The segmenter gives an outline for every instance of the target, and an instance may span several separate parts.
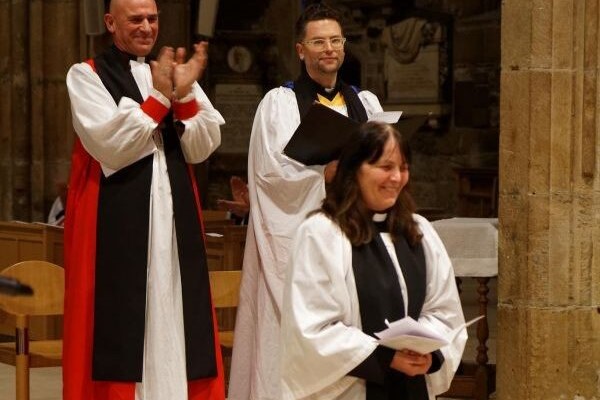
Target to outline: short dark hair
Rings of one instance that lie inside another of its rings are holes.
[[[295,29],[296,39],[298,43],[304,39],[306,32],[306,26],[309,22],[314,21],[329,19],[336,21],[342,28],[342,18],[340,12],[326,4],[325,2],[317,2],[307,6],[297,20]]]
[[[364,163],[374,164],[382,155],[388,139],[392,138],[396,143],[404,160],[410,164],[410,150],[407,143],[398,130],[388,124],[375,122],[367,122],[360,127],[360,138],[346,146],[340,156],[336,174],[332,182],[327,186],[325,198],[322,205],[321,211],[338,224],[353,245],[357,246],[370,242],[375,232],[372,222],[373,212],[366,207],[362,198],[357,178],[360,167]],[[413,217],[415,206],[408,184],[401,191],[395,204],[388,210],[387,225],[393,240],[397,239],[400,235],[404,235],[409,243],[413,246],[419,242],[422,236]]]

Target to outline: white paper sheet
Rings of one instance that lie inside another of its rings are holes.
[[[428,327],[421,324],[409,316],[391,323],[387,323],[388,328],[375,334],[379,339],[378,344],[397,350],[407,349],[422,354],[428,354],[452,342],[461,330],[481,319],[485,315],[481,315],[464,323],[446,334],[442,334]]]
[[[402,111],[381,111],[383,112],[378,112],[373,114],[369,119],[369,121],[384,122],[384,123],[393,124],[397,123],[401,116],[402,115]]]

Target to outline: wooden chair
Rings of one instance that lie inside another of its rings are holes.
[[[234,223],[233,219],[229,218],[228,211],[203,209],[202,212],[202,216],[204,227],[206,233],[215,232],[215,229],[222,229],[223,226],[233,225]]]
[[[239,301],[239,290],[242,272],[241,270],[230,270],[228,271],[209,271],[209,275],[213,304],[216,310],[218,326],[218,332],[225,375],[226,390],[228,390],[229,375],[234,338],[235,310]]]
[[[208,267],[209,270],[238,270],[242,269],[243,256],[247,231],[247,226],[239,225],[231,225],[229,226],[223,226],[212,228],[212,234],[207,234],[205,242],[206,248]]]
[[[227,211],[219,210],[203,209],[202,212],[202,216],[205,221],[218,221],[227,220],[229,219]]]
[[[43,261],[25,261],[13,265],[0,272],[2,276],[14,278],[31,287],[34,292],[32,296],[14,296],[0,295],[0,308],[8,314],[15,327],[15,342],[0,343],[0,362],[11,365],[16,366],[16,400],[29,400],[29,369],[39,367],[50,367],[61,366],[62,356],[62,340],[48,340],[30,341],[28,332],[30,317],[63,314],[64,280],[64,269],[54,264]]]
[[[213,304],[216,310],[223,309],[233,308],[237,307],[239,300],[239,290],[242,272],[241,270],[234,270],[230,271],[209,271],[209,275]],[[233,326],[222,326],[219,323],[219,338],[222,349],[232,349],[233,345]]]

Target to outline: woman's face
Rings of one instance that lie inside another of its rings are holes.
[[[385,145],[384,150],[380,158],[373,164],[364,162],[358,170],[357,179],[362,198],[367,208],[376,212],[381,212],[388,209],[394,205],[401,191],[407,183],[409,179],[409,168],[407,163],[401,155],[399,145],[391,135]]]

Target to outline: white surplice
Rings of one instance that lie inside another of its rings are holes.
[[[352,246],[337,224],[321,213],[312,216],[299,227],[294,243],[284,291],[281,336],[282,344],[281,361],[283,392],[281,399],[340,400],[364,400],[366,396],[366,385],[364,380],[346,375],[368,357],[377,347],[376,339],[362,332],[359,303],[352,265]],[[450,260],[440,239],[430,223],[424,218],[415,214],[419,229],[423,234],[422,242],[426,266],[426,293],[423,307],[418,320],[422,324],[445,334],[465,322]],[[447,390],[461,359],[467,337],[464,329],[452,343],[441,349],[445,359],[439,371],[425,376],[430,400]],[[388,233],[381,235],[397,271],[405,302],[410,302],[397,258]]]
[[[87,63],[73,65],[67,76],[67,85],[71,102],[74,127],[84,147],[90,155],[100,163],[103,173],[107,176],[149,155],[154,153],[151,182],[148,248],[148,274],[146,300],[146,323],[142,382],[136,385],[136,400],[187,400],[187,387],[181,282],[177,249],[171,190],[165,155],[158,124],[140,108],[140,104],[124,96],[117,106],[97,75]],[[184,157],[188,163],[198,163],[206,159],[220,144],[220,125],[225,124],[222,116],[212,105],[199,85],[195,83],[189,99],[196,98],[200,111],[193,117],[182,122],[186,128],[180,139]],[[139,59],[130,61],[132,73],[143,99],[151,95],[170,108],[170,101],[152,88],[152,79],[149,65]]]
[[[293,236],[308,212],[318,208],[325,194],[324,166],[306,166],[284,155],[282,151],[301,121],[295,94],[290,88],[279,87],[268,92],[259,105],[255,117],[250,142],[248,160],[248,183],[250,203],[250,216],[244,256],[243,273],[235,330],[230,382],[228,396],[229,400],[281,400],[279,360],[279,335],[281,303],[284,277]],[[377,97],[369,91],[361,91],[358,95],[369,117],[382,109]],[[346,107],[331,107],[347,115]]]

